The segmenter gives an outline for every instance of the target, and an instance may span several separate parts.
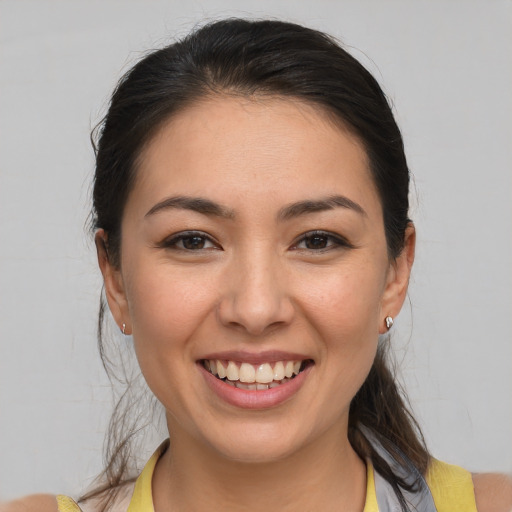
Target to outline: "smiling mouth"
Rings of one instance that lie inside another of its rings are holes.
[[[299,361],[279,361],[271,363],[264,363],[257,365],[244,362],[227,361],[219,360],[202,360],[202,364],[204,368],[218,379],[229,385],[240,389],[251,390],[263,390],[272,389],[282,385],[294,379],[296,376],[314,363],[311,359]]]

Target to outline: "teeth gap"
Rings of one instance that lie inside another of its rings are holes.
[[[299,372],[300,373],[303,371],[309,366],[313,364],[313,360],[309,359],[302,361],[302,363]]]

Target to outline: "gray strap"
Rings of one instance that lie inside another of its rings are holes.
[[[431,492],[426,481],[423,476],[406,456],[402,452],[400,455],[401,460],[400,464],[384,447],[375,434],[374,434],[367,428],[363,426],[359,426],[360,430],[374,449],[389,465],[394,474],[401,478],[409,485],[414,485],[416,492],[401,490],[410,512],[437,512]],[[403,512],[397,496],[391,485],[375,470],[374,475],[377,501],[379,508],[379,512]]]
[[[402,512],[402,508],[392,487],[380,474],[375,471],[374,474],[377,501],[380,512]],[[437,512],[433,499],[428,486],[414,493],[404,490],[402,492],[408,507],[411,512]]]

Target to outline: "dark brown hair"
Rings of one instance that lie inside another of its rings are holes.
[[[104,228],[108,237],[108,255],[114,265],[120,265],[121,223],[124,207],[137,173],[137,160],[144,147],[164,122],[179,111],[207,96],[226,93],[248,97],[257,94],[297,99],[320,107],[353,131],[363,144],[367,154],[371,173],[381,201],[389,258],[396,258],[403,250],[408,218],[409,173],[401,134],[384,93],[372,75],[333,39],[323,33],[291,23],[270,20],[256,21],[229,19],[206,24],[182,40],[147,55],[122,78],[113,94],[108,112],[96,133],[96,170],[93,195],[94,228]],[[391,483],[398,495],[407,486],[375,451],[359,428],[361,424],[379,438],[398,459],[404,453],[423,474],[427,469],[429,455],[417,424],[407,408],[393,373],[388,368],[385,343],[381,341],[374,364],[364,384],[351,402],[348,438],[361,458],[370,458],[378,472]],[[123,422],[122,408],[116,407],[108,439],[104,489],[116,490],[128,477],[130,432],[119,432]],[[105,356],[102,331],[104,306],[102,301],[99,324],[99,351]],[[405,501],[400,498],[405,511]]]

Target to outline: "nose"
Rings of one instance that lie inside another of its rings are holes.
[[[290,324],[294,315],[294,308],[287,285],[285,273],[277,261],[278,257],[265,256],[260,253],[238,258],[226,273],[225,288],[218,309],[219,318],[223,325],[240,329],[253,336],[262,336],[276,329]]]

